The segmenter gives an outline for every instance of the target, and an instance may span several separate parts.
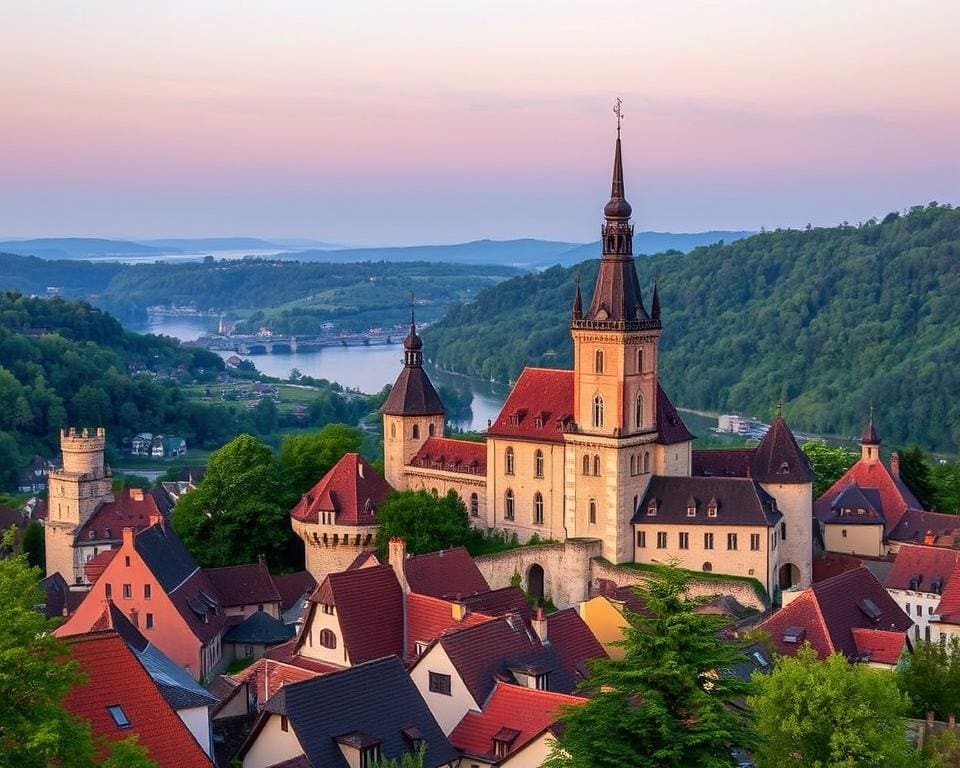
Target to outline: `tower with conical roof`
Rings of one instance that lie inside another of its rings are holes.
[[[870,464],[876,464],[879,460],[879,452],[881,441],[876,428],[873,410],[872,406],[870,410],[869,420],[863,431],[859,443],[861,450],[861,461]]]
[[[404,366],[380,411],[383,418],[384,446],[384,478],[395,488],[402,489],[404,467],[430,437],[443,437],[445,418],[445,410],[438,394],[423,367],[423,342],[417,333],[414,312],[414,302],[411,300],[411,318],[409,331],[403,342],[404,352]]]

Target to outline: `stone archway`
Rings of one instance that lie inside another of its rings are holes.
[[[799,568],[794,563],[785,563],[780,568],[778,574],[778,587],[782,590],[788,589],[800,583],[801,576]]]
[[[526,592],[531,599],[535,599],[538,603],[542,603],[544,596],[544,568],[536,562],[529,567],[527,572],[526,585]]]

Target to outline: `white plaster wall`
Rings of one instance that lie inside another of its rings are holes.
[[[288,732],[281,731],[281,719],[279,715],[270,714],[268,720],[245,756],[242,763],[243,768],[267,768],[278,763],[303,755],[304,751],[294,733],[292,725],[288,726]]]
[[[177,714],[197,740],[201,747],[208,756],[213,757],[213,750],[209,712],[209,707],[196,707],[177,710]]]
[[[410,676],[445,735],[449,735],[469,709],[481,710],[479,704],[475,702],[443,648],[437,643],[422,657],[410,671]],[[429,672],[449,675],[451,679],[451,696],[429,691]]]

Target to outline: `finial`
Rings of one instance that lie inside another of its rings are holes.
[[[623,117],[622,108],[622,100],[618,97],[614,106],[613,111],[617,118],[617,129],[618,139],[620,138],[621,128],[621,122]]]
[[[412,290],[410,296],[411,320],[411,328],[415,328],[415,294]]]
[[[582,302],[580,286],[580,277],[579,273],[576,273],[575,278],[575,295],[572,313],[574,321],[582,318]]]
[[[652,311],[651,318],[659,321],[661,312],[658,288],[658,281],[655,277],[652,301],[651,313]]]
[[[784,404],[782,398],[777,402],[776,412],[777,418],[783,418],[783,406]]]

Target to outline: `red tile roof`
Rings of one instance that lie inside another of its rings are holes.
[[[315,578],[306,570],[288,574],[273,574],[273,580],[281,599],[281,608],[285,611],[292,607],[300,598],[313,592],[317,585]]]
[[[805,638],[821,658],[840,651],[851,661],[860,657],[853,633],[854,628],[889,631],[905,635],[913,623],[872,573],[864,566],[815,584],[761,624],[760,628],[768,632],[777,651],[786,655],[793,655],[802,643],[790,643],[783,638],[789,628],[800,628],[806,631]],[[870,618],[862,606],[864,600],[870,600],[881,613],[875,621]]]
[[[391,655],[403,656],[403,615],[402,592],[391,565],[383,565],[329,574],[310,598],[311,604],[304,624],[308,627],[318,604],[334,606],[350,663],[354,665]],[[301,640],[306,634],[301,632]]]
[[[578,697],[501,683],[497,683],[482,711],[469,710],[449,736],[452,745],[469,756],[497,762],[493,737],[505,727],[518,733],[510,745],[509,757],[542,734],[556,722],[563,707],[580,705],[586,700]]]
[[[72,688],[63,701],[64,707],[72,714],[90,722],[93,735],[115,742],[134,734],[160,768],[212,768],[212,764],[196,740],[163,696],[156,684],[121,637],[114,630],[75,636],[65,639],[72,658],[85,674],[85,680]],[[118,727],[108,710],[109,706],[120,706],[130,723],[129,727]]]
[[[692,441],[695,437],[688,429],[658,380],[657,389],[657,409],[656,413],[659,436],[657,443],[668,445],[683,442]]]
[[[84,573],[87,580],[90,584],[94,584],[115,556],[117,551],[116,549],[107,549],[90,558],[84,565]]]
[[[221,606],[230,607],[280,602],[281,596],[265,563],[257,562],[248,564],[204,569],[205,574],[212,583],[219,594]]]
[[[509,395],[498,417],[487,432],[488,436],[556,442],[564,442],[563,423],[573,420],[574,406],[574,371],[528,367],[524,369]]]
[[[221,676],[233,686],[233,692],[221,701],[216,710],[221,709],[236,692],[237,687],[244,686],[257,704],[263,704],[286,684],[312,678],[320,673],[270,659],[261,658],[245,669],[234,675],[227,675]]]
[[[960,548],[960,516],[946,513],[930,512],[918,509],[908,509],[901,517],[897,525],[888,534],[889,539],[900,542],[908,542],[943,547]]]
[[[960,561],[960,551],[945,548],[904,544],[900,547],[892,567],[885,581],[885,586],[889,588],[929,592],[935,591],[931,583],[939,579],[941,595]],[[920,576],[916,586],[911,583]]]
[[[445,599],[462,598],[478,593],[490,591],[490,587],[465,547],[456,548],[409,557],[404,561],[404,573],[411,591]]]
[[[852,631],[858,655],[866,661],[883,664],[896,665],[906,645],[906,633],[856,627]]]
[[[425,595],[411,593],[406,596],[407,606],[407,639],[406,658],[411,659],[416,656],[416,642],[429,643],[445,632],[479,624],[492,619],[493,617],[482,613],[470,612],[461,620],[454,618],[453,611],[455,604],[445,600]]]
[[[556,648],[561,664],[574,679],[585,679],[589,676],[586,662],[594,659],[607,658],[608,654],[573,607],[547,615],[547,641]]]
[[[138,489],[129,489],[118,494],[114,501],[102,503],[88,520],[76,530],[75,541],[82,543],[90,541],[121,541],[123,528],[132,526],[137,532],[151,526],[151,519],[160,515],[160,511],[153,496],[149,492]]]
[[[472,610],[494,616],[503,616],[509,614],[515,614],[521,617],[523,621],[529,623],[532,613],[530,605],[523,590],[518,586],[509,586],[503,588],[481,592],[464,598],[464,603]]]
[[[374,550],[362,550],[344,570],[353,570],[359,568],[375,566],[381,564]]]
[[[481,442],[435,437],[429,437],[410,461],[409,465],[453,472],[486,475],[486,444]]]
[[[827,552],[821,557],[813,560],[813,582],[817,583],[863,566],[865,562],[862,558],[842,553]]]
[[[908,509],[920,509],[920,503],[901,480],[893,476],[888,468],[881,462],[867,462],[861,459],[857,462],[824,493],[815,503],[815,514],[822,521],[829,521],[834,518],[833,503],[840,494],[852,484],[862,491],[868,491],[879,506],[878,510],[885,522],[885,533],[889,534],[896,528],[901,518]]]
[[[948,580],[939,604],[935,611],[936,614],[940,616],[940,620],[945,623],[954,624],[960,623],[960,566],[958,566]]]
[[[293,518],[302,522],[319,523],[320,511],[336,513],[335,523],[339,525],[375,525],[375,511],[393,489],[367,460],[356,453],[346,453],[314,487],[303,496],[290,513]]]

